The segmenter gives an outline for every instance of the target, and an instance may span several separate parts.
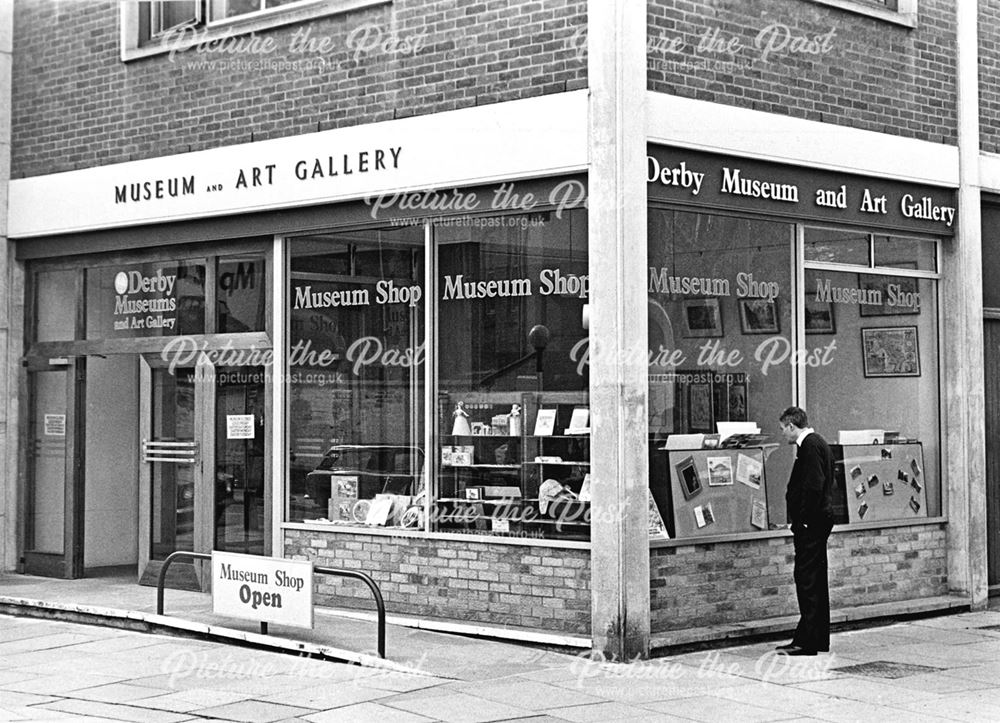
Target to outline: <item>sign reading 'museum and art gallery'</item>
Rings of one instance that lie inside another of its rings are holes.
[[[697,206],[701,208],[734,209],[782,216],[948,235],[955,233],[957,201],[954,191],[941,188],[821,170],[807,169],[752,159],[724,156],[692,150],[650,145],[647,152],[647,186],[650,199]]]

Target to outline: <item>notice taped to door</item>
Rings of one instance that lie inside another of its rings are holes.
[[[255,435],[254,415],[249,414],[245,415],[226,415],[227,429],[227,439],[253,439]]]

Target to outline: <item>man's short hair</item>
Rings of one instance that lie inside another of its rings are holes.
[[[782,424],[790,423],[800,429],[804,429],[809,426],[806,411],[796,406],[791,406],[784,410],[779,417],[779,422]]]

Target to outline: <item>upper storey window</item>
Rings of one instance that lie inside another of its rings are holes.
[[[166,53],[174,54],[196,46],[205,47],[209,44],[287,24],[302,22],[325,16],[377,5],[389,4],[392,0],[137,0],[121,3],[121,58],[125,61]]]
[[[835,7],[850,12],[875,18],[892,23],[912,28],[917,27],[918,9],[918,0],[809,0],[809,2]]]

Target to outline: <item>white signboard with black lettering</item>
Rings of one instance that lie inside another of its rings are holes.
[[[314,627],[313,604],[313,563],[309,562],[212,551],[212,584],[213,612],[220,615],[257,621],[307,628]]]

